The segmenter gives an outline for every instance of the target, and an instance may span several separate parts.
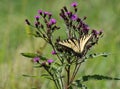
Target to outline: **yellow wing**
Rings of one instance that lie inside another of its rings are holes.
[[[62,41],[59,42],[60,45],[67,47],[71,49],[75,52],[78,53],[82,53],[86,44],[90,38],[92,36],[90,35],[86,35],[81,38],[79,39],[81,40],[74,39],[70,39]]]
[[[85,46],[88,41],[91,37],[91,33],[90,35],[86,35],[82,37],[79,41],[80,45],[79,44],[80,50],[80,52],[83,52]]]
[[[60,41],[59,44],[63,46],[67,47],[71,49],[75,52],[79,53],[79,47],[78,40],[74,39],[67,39],[69,40]]]

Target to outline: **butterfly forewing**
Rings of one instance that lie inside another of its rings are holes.
[[[59,44],[65,47],[72,49],[74,52],[79,53],[79,47],[78,40],[74,39],[67,39],[69,40],[60,41]]]

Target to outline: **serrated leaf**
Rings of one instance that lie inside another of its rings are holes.
[[[95,53],[93,54],[87,55],[85,58],[85,59],[98,57],[100,56],[105,57],[106,57],[111,53]]]
[[[84,82],[91,80],[120,80],[120,78],[115,78],[107,76],[101,75],[86,75],[88,76],[83,76],[82,79],[83,83]]]

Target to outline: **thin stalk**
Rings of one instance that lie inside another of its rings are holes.
[[[68,88],[70,81],[70,66],[69,64],[67,71],[67,83],[66,88],[68,89],[69,87]]]
[[[44,67],[45,69],[49,74],[52,78],[54,82],[57,89],[60,89],[59,86],[55,80],[54,76],[53,75],[48,69]]]
[[[62,86],[62,89],[64,89],[64,86],[61,74],[60,73],[60,78]]]
[[[62,85],[62,89],[63,89],[64,86],[63,81],[61,75],[60,76],[61,83]],[[63,65],[63,63],[61,59],[58,54],[56,54],[58,58],[61,62]],[[51,45],[54,51],[56,51],[53,44],[51,42]]]
[[[57,80],[58,75],[57,77],[56,73],[54,73],[58,84],[60,88],[61,89],[63,89],[63,85],[61,79],[62,78],[58,79]],[[61,85],[62,83],[62,87]]]
[[[64,86],[63,81],[61,75],[60,75],[60,81],[62,85],[62,89],[63,89]],[[53,45],[52,40],[50,44],[52,47],[54,51],[56,51],[54,45]],[[59,60],[61,61],[62,64],[64,63],[62,61],[58,54],[56,54]],[[51,39],[50,39],[51,40]]]
[[[76,64],[76,66],[71,79],[70,84],[72,83],[79,69],[81,65],[82,64]]]

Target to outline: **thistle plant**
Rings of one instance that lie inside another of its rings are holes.
[[[27,19],[25,20],[27,25],[31,26],[31,27],[35,28],[31,34],[35,37],[40,38],[41,38],[47,42],[51,47],[52,48],[51,52],[52,56],[56,56],[56,59],[50,59],[38,53],[22,53],[23,56],[27,57],[32,58],[33,61],[35,66],[33,67],[37,68],[36,67],[41,69],[42,68],[48,73],[43,76],[52,81],[53,81],[56,87],[56,89],[87,89],[87,86],[86,86],[82,83],[85,82],[91,79],[95,79],[100,80],[104,79],[109,80],[119,80],[119,78],[114,78],[106,76],[100,75],[95,75],[81,76],[81,78],[80,79],[76,79],[76,75],[77,75],[80,68],[83,63],[87,61],[87,59],[96,57],[101,56],[105,57],[109,54],[105,53],[97,54],[96,53],[90,54],[87,52],[92,49],[91,48],[97,44],[98,44],[99,39],[103,36],[103,32],[101,30],[99,31],[93,29],[93,31],[85,22],[85,21],[87,17],[80,18],[77,13],[78,9],[77,7],[78,3],[77,2],[73,2],[71,5],[71,8],[73,8],[73,11],[67,10],[69,9],[65,6],[61,9],[59,15],[66,27],[65,31],[64,31],[67,36],[65,39],[61,39],[61,37],[59,33],[58,36],[55,41],[53,38],[54,38],[53,32],[57,31],[59,30],[60,32],[61,27],[57,25],[57,20],[53,18],[52,13],[41,10],[38,10],[38,14],[39,15],[35,16],[35,23],[32,25],[30,21]]]

